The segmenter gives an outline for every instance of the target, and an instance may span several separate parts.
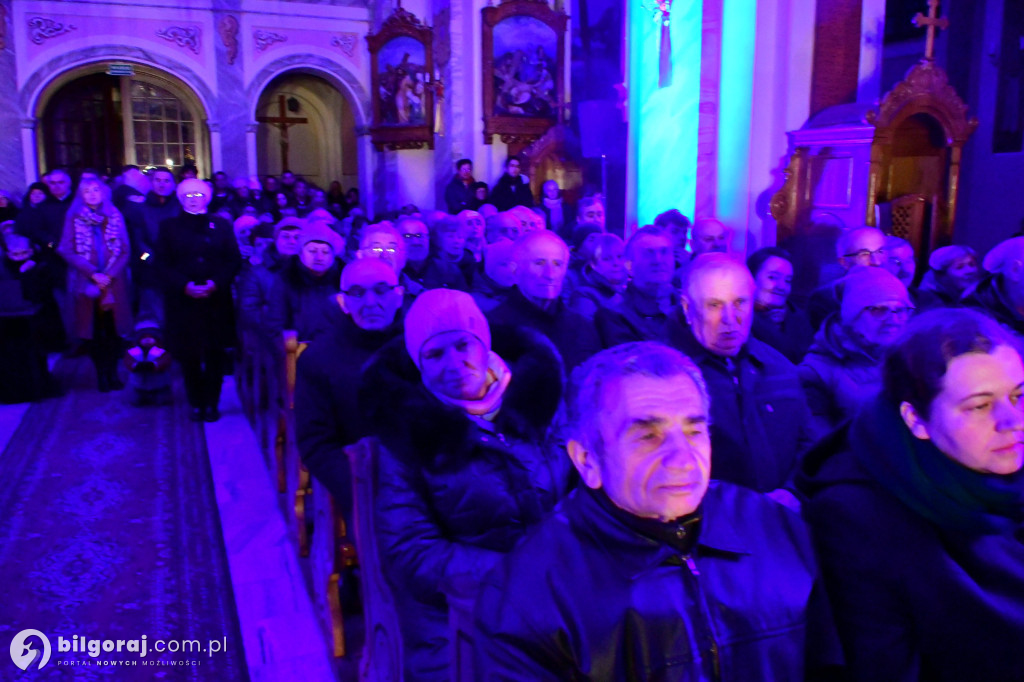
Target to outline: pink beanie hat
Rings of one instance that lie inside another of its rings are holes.
[[[406,348],[417,369],[421,367],[420,352],[424,344],[432,338],[442,333],[460,331],[469,333],[477,337],[484,345],[487,350],[491,350],[491,336],[488,322],[470,294],[458,290],[441,288],[424,291],[416,298],[405,317],[404,323]]]
[[[907,306],[911,305],[907,290],[901,281],[886,269],[881,267],[856,267],[843,280],[841,319],[847,324],[857,317],[866,307],[890,301],[898,301]]]

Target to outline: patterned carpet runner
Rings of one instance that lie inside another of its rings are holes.
[[[32,405],[0,459],[0,680],[216,680],[224,682],[249,680],[202,428],[191,422],[178,384],[173,407],[129,407],[122,392],[98,393],[88,359],[64,360],[57,368],[68,395]],[[26,628],[47,636],[51,658],[40,668],[46,645]],[[32,659],[24,673],[12,659]]]

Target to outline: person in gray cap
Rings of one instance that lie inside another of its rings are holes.
[[[962,301],[965,306],[980,310],[991,316],[1019,336],[1024,336],[1024,294],[1024,237],[1013,237],[994,246],[985,257],[982,264],[988,274],[970,292],[966,293]]]

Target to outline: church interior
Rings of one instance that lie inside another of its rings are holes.
[[[374,361],[361,345],[315,357],[332,369],[312,370],[316,344],[341,323],[371,328],[354,304],[404,290],[386,322],[415,315],[415,301],[434,288],[466,290],[496,327],[476,288],[492,257],[512,261],[534,220],[565,249],[569,282],[582,282],[613,234],[626,262],[616,302],[641,278],[632,245],[648,225],[682,232],[671,240],[674,310],[654,308],[671,326],[702,229],[721,227],[719,250],[744,263],[762,249],[785,249],[791,307],[804,309],[858,252],[871,261],[882,247],[842,249],[859,229],[876,228],[908,249],[904,292],[924,311],[918,291],[956,246],[979,266],[1024,233],[1024,207],[1009,201],[1024,180],[1024,3],[1014,0],[220,0],[0,0],[0,180],[4,265],[0,277],[0,537],[0,580],[10,586],[0,604],[0,644],[10,641],[13,661],[0,660],[0,679],[319,681],[486,678],[453,622],[444,674],[403,674],[403,592],[390,583],[383,536],[375,536],[373,499],[381,494],[373,439],[340,440],[360,418],[355,389]],[[431,251],[423,270],[363,287],[346,279],[353,263],[414,255],[428,231]],[[197,273],[223,228],[236,264],[230,273],[177,278],[166,251],[177,249]],[[574,362],[563,346],[592,334],[599,348],[612,347],[591,308],[583,328],[550,332],[568,382]],[[274,278],[268,298],[246,317],[247,285],[262,286],[268,247],[281,251],[281,278],[294,277],[299,294]],[[430,262],[456,232],[459,246],[447,267],[463,284],[431,284]],[[302,414],[312,400],[303,380],[316,386],[344,426]],[[118,208],[127,243],[110,217],[97,225],[89,186]],[[320,244],[333,254],[323,269],[280,244],[295,234],[295,252]],[[157,385],[132,383],[164,375],[164,397],[145,407],[128,398]],[[1007,327],[1024,332],[1024,295],[1010,296]],[[333,461],[310,463],[324,445],[313,427],[338,436]],[[114,278],[84,260],[125,258]],[[167,227],[193,232],[206,247],[183,244]],[[554,300],[579,310],[559,278]],[[644,339],[669,342],[664,323]],[[213,374],[212,404],[199,398]],[[333,496],[336,474],[350,493]],[[288,316],[279,321],[275,286]]]

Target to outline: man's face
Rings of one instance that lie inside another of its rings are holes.
[[[521,234],[521,222],[510,212],[506,212],[499,215],[496,219],[496,227],[492,224],[492,228],[495,233],[493,236],[492,242],[502,238],[508,239],[515,242]]]
[[[298,199],[303,200],[308,197],[308,185],[303,181],[295,181],[293,190],[295,195]]]
[[[723,224],[715,220],[704,220],[696,222],[692,227],[691,250],[694,255],[712,252],[726,253],[727,249],[727,232]]]
[[[606,228],[606,217],[604,207],[600,202],[595,202],[584,208],[581,218],[581,222],[586,223],[598,224],[603,232]]]
[[[295,183],[295,178],[294,174],[290,172],[282,173],[281,179],[281,183],[284,187],[291,188]]]
[[[916,271],[916,263],[913,249],[908,245],[901,245],[888,252],[887,262],[886,266],[906,287],[910,287],[913,281]]]
[[[642,289],[649,286],[666,284],[671,281],[674,270],[674,257],[670,238],[651,235],[644,235],[634,243],[631,252],[630,270],[635,285]]]
[[[512,160],[507,163],[506,169],[508,174],[512,177],[518,177],[520,174],[520,162],[517,160]]]
[[[465,237],[467,247],[475,253],[479,253],[484,244],[485,223],[483,218],[478,212],[467,210],[459,214],[460,225]]]
[[[439,231],[438,236],[439,241],[438,250],[449,259],[454,261],[460,259],[464,256],[466,241],[464,234],[461,229]]]
[[[595,453],[599,485],[616,506],[639,517],[670,521],[695,512],[708,488],[711,470],[711,445],[708,427],[708,410],[694,381],[686,375],[663,378],[632,375],[611,383],[605,390],[603,410],[606,417],[601,422],[603,453]],[[585,483],[595,488],[592,477],[584,476]]]
[[[304,266],[317,276],[325,274],[331,267],[334,263],[334,254],[331,246],[323,242],[311,241],[301,248],[299,255],[300,260]]]
[[[278,187],[278,182],[276,178],[272,177],[267,177],[264,181],[263,186],[265,192],[269,193],[273,193],[277,191]]]
[[[182,200],[182,206],[186,212],[196,214],[204,213],[209,203],[210,199],[206,190],[196,191],[185,193]]]
[[[296,255],[299,251],[300,230],[296,229],[281,229],[275,241],[276,250],[281,254],[287,256]]]
[[[875,305],[864,308],[850,324],[854,334],[864,340],[867,344],[888,347],[896,341],[910,317],[912,310],[905,301],[897,300],[878,301]]]
[[[403,289],[397,286],[397,275],[392,271],[390,277],[384,276],[375,268],[360,270],[347,278],[346,289],[342,294],[343,308],[351,317],[354,323],[362,329],[373,331],[383,330],[392,324],[403,301]]]
[[[883,267],[887,264],[887,253],[885,249],[885,235],[879,231],[872,229],[862,229],[853,234],[848,248],[848,252],[839,258],[839,262],[847,271],[855,265]]]
[[[468,182],[472,177],[472,173],[473,169],[472,164],[464,164],[458,167],[458,175],[460,179],[464,182]]]
[[[402,222],[399,228],[403,235],[406,247],[407,261],[420,262],[427,259],[430,247],[429,232],[426,226],[423,222],[415,220],[407,220]]]
[[[613,244],[607,244],[596,250],[590,264],[593,270],[607,279],[612,285],[617,286],[625,282],[627,278],[627,274],[625,266],[624,246],[617,242]]]
[[[542,189],[545,198],[553,201],[559,198],[560,190],[558,183],[550,179],[543,184]]]
[[[711,269],[698,272],[690,282],[687,294],[683,298],[683,306],[686,317],[698,342],[709,351],[720,356],[736,356],[749,338],[752,319],[754,285],[749,273],[738,267]]]
[[[151,181],[153,192],[159,196],[164,197],[170,196],[175,190],[176,184],[173,176],[170,172],[164,171],[158,171],[152,174]]]
[[[511,248],[503,251],[498,251],[492,250],[485,259],[484,264],[485,270],[485,274],[501,287],[512,287],[516,282],[516,267]]]
[[[517,284],[521,292],[529,298],[548,301],[557,299],[561,293],[568,266],[568,255],[564,246],[554,238],[535,239],[517,261]]]
[[[70,191],[71,183],[71,179],[66,173],[55,171],[46,176],[45,181],[50,190],[51,194],[58,199],[64,198]]]
[[[407,259],[404,240],[399,242],[391,233],[370,231],[365,234],[360,243],[360,251],[359,256],[363,258],[370,257],[380,258],[394,268],[396,273],[400,273],[405,266]]]
[[[230,187],[229,177],[224,173],[219,173],[214,174],[213,181],[215,190],[219,192],[226,192]]]

